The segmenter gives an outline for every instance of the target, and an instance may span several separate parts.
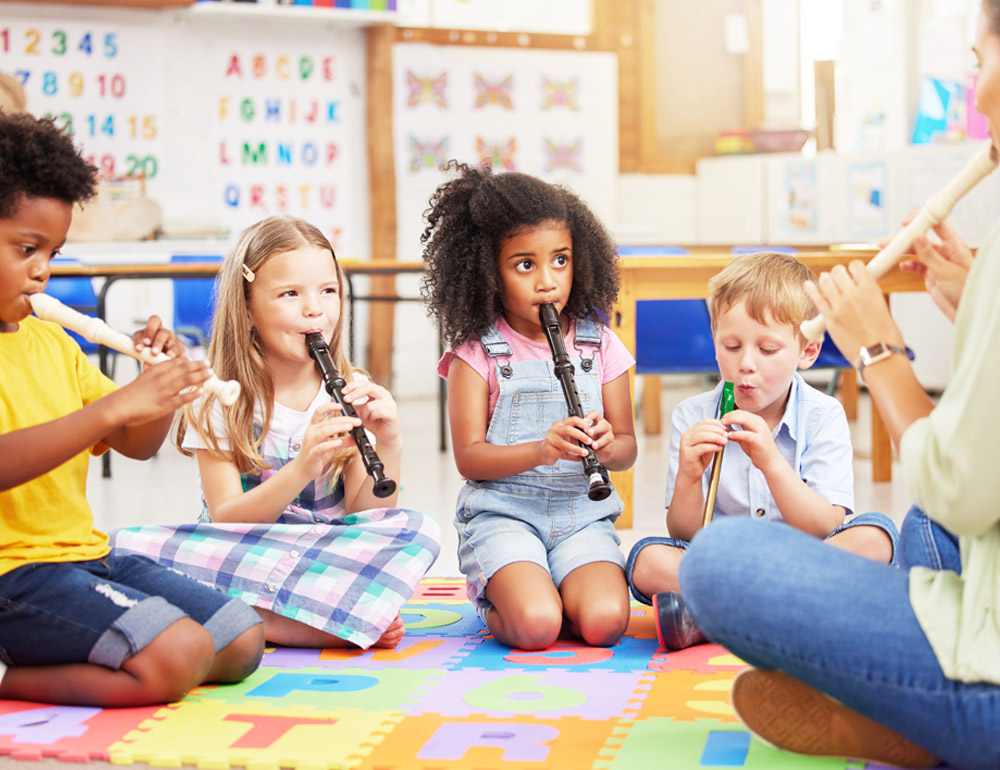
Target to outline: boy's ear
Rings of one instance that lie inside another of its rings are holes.
[[[815,362],[821,350],[822,345],[822,341],[816,342],[809,341],[804,347],[799,359],[798,366],[799,369],[806,369],[812,366]]]

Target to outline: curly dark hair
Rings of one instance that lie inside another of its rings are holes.
[[[504,239],[522,229],[553,221],[565,223],[572,237],[573,263],[573,287],[564,310],[574,318],[606,319],[619,290],[616,250],[609,233],[581,199],[568,190],[523,173],[493,173],[489,164],[478,168],[451,160],[444,168],[457,171],[458,176],[436,188],[425,216],[428,225],[421,236],[427,271],[420,291],[428,303],[428,313],[440,321],[444,340],[453,347],[481,336],[502,311],[502,286],[497,258]]]
[[[89,200],[95,193],[97,169],[83,158],[75,146],[70,135],[57,125],[52,118],[38,118],[26,113],[10,114],[0,111],[0,218],[10,218],[26,198],[54,198],[70,204]]]

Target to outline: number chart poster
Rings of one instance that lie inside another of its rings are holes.
[[[297,38],[252,38],[231,36],[213,41],[207,62],[209,81],[214,83],[215,144],[213,151],[216,182],[212,195],[234,233],[267,216],[283,213],[301,217],[320,228],[339,253],[360,253],[358,246],[368,235],[359,224],[368,209],[357,202],[365,196],[364,97],[359,85],[364,57],[362,38],[349,32],[329,33],[310,42]]]
[[[491,164],[495,171],[522,171],[570,188],[587,201],[607,224],[613,221],[618,168],[617,63],[613,54],[596,52],[523,50],[400,43],[393,47],[395,125],[394,130],[400,253],[414,259],[420,248],[421,216],[434,189],[448,178],[439,167],[452,158],[471,165]]]
[[[148,194],[152,194],[161,168],[161,109],[163,101],[163,37],[156,19],[140,17],[96,20],[19,19],[9,13],[0,23],[0,70],[16,77],[25,89],[28,110],[37,116],[52,115],[68,127],[85,154],[105,177],[146,176]]]

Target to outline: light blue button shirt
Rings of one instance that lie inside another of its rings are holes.
[[[780,453],[808,486],[832,504],[842,506],[851,514],[854,506],[853,452],[847,419],[841,404],[835,399],[810,386],[796,372],[784,415],[772,435]],[[747,455],[735,442],[730,442],[724,452],[714,515],[740,515],[762,520],[784,521],[762,473],[755,468]],[[690,426],[703,419],[716,417],[722,388],[721,382],[714,390],[684,400],[673,410],[665,504],[668,508],[673,494],[681,436]],[[703,489],[707,493],[710,471],[703,476]]]

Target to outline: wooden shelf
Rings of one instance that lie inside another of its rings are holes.
[[[393,23],[396,18],[396,11],[370,11],[325,7],[261,4],[237,2],[196,2],[177,12],[178,17],[195,20],[216,20],[228,22],[235,20],[293,22],[303,22],[307,23],[330,22],[340,28],[361,27]]]
[[[174,8],[191,5],[194,0],[50,0],[41,0],[40,4],[52,5],[103,6],[107,7],[151,9]],[[24,2],[24,0],[0,0],[0,2]]]

